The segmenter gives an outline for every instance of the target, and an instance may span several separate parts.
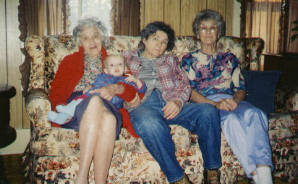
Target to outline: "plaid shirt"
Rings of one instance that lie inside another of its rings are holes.
[[[187,76],[184,73],[179,66],[180,66],[178,58],[176,56],[168,55],[164,55],[159,58],[156,62],[158,69],[158,75],[162,88],[162,96],[165,101],[170,101],[174,99],[180,100],[183,104],[188,101],[190,96],[191,90]],[[125,51],[122,55],[126,58],[126,62],[129,68],[133,75],[137,77],[142,67],[141,60],[138,53],[138,49],[133,51]]]

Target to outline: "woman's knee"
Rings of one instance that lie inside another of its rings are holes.
[[[221,113],[221,126],[223,130],[229,129],[235,131],[237,131],[240,127],[241,129],[241,120],[237,114],[233,112],[226,112],[225,114]]]
[[[88,123],[90,127],[96,127],[100,129],[109,129],[115,127],[116,123],[116,118],[113,113],[110,112],[105,106],[102,100],[102,99],[97,96],[92,96],[86,110],[87,115],[90,120]]]
[[[196,127],[201,130],[205,130],[216,129],[220,130],[220,122],[219,111],[217,108],[210,104],[199,104],[199,106],[197,107],[194,119],[196,120]]]
[[[209,122],[210,121],[215,122],[219,122],[219,110],[214,106],[210,104],[199,104],[199,106],[197,106],[195,110],[196,110],[195,116],[197,116],[194,118],[198,119],[199,122],[205,121]]]
[[[90,99],[89,103],[87,107],[88,110],[88,108],[91,109],[96,109],[103,108],[104,106],[104,104],[102,100],[99,96],[93,95]]]

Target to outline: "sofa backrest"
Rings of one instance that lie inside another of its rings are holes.
[[[64,57],[78,50],[75,43],[70,35],[60,35],[56,36],[52,35],[41,38],[33,35],[28,37],[26,40],[25,45],[27,52],[31,58],[31,66],[28,90],[41,88],[47,92],[58,68],[59,64]],[[264,42],[261,38],[242,38],[227,36],[223,36],[218,42],[218,48],[222,51],[229,51],[236,55],[240,62],[242,69],[258,70],[260,61],[260,56],[263,50]],[[137,49],[141,37],[135,36],[112,36],[107,39],[105,46],[107,50],[108,54],[122,53],[125,50]],[[192,37],[178,37],[175,43],[175,46],[172,53],[177,55],[180,59],[187,53],[201,47],[198,41]]]

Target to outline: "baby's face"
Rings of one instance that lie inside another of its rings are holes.
[[[123,76],[125,70],[125,66],[123,58],[122,58],[118,56],[113,56],[110,58],[108,58],[107,63],[106,61],[104,68],[105,66],[104,72],[111,75],[116,76]]]

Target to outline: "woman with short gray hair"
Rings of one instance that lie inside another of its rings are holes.
[[[221,15],[216,12],[212,10],[207,9],[202,11],[197,14],[193,23],[193,31],[195,35],[198,35],[199,31],[199,24],[200,26],[202,22],[208,20],[213,20],[217,23],[216,24],[218,31],[218,38],[225,35],[225,22],[222,17]]]
[[[104,44],[108,37],[107,29],[106,28],[101,21],[99,21],[95,18],[85,18],[87,19],[83,19],[79,20],[78,25],[74,27],[73,32],[73,37],[76,42],[77,43],[78,43],[80,35],[80,32],[81,34],[83,28],[86,27],[94,26],[95,27],[99,30],[98,31],[102,37],[102,41]]]
[[[245,81],[241,72],[240,63],[236,56],[230,52],[221,52],[217,47],[217,43],[220,37],[224,35],[225,23],[223,19],[219,13],[215,11],[207,9],[198,13],[193,23],[193,30],[195,35],[199,40],[201,48],[188,54],[183,56],[181,64],[188,76],[192,89],[190,100],[194,103],[204,104],[207,103],[212,105],[218,109],[220,113],[220,121],[221,128],[229,145],[249,178],[253,178],[254,182],[258,184],[272,184],[272,180],[271,171],[273,170],[271,149],[269,141],[268,130],[268,120],[266,114],[260,109],[251,104],[245,100],[246,92]],[[220,171],[208,170],[204,170],[204,177],[205,183],[220,183],[219,179]]]

